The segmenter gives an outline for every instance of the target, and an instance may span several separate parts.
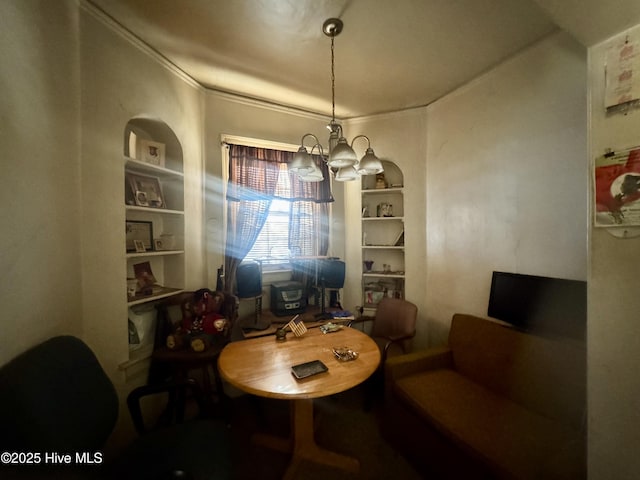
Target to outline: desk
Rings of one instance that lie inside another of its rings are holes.
[[[300,338],[288,333],[286,342],[276,342],[274,336],[259,337],[231,343],[224,348],[219,358],[218,364],[220,373],[225,380],[243,391],[263,397],[293,400],[291,407],[291,438],[285,439],[264,435],[255,437],[258,442],[275,449],[292,453],[293,457],[284,478],[291,479],[301,461],[306,460],[329,465],[354,472],[359,471],[359,463],[357,459],[323,449],[315,443],[313,427],[313,398],[327,396],[344,391],[363,382],[377,369],[380,361],[379,349],[373,340],[363,333],[348,326],[337,332],[324,335],[318,328],[311,329]],[[319,374],[300,381],[296,380],[291,372],[291,366],[313,360],[321,360],[328,368],[328,372]],[[333,356],[332,347],[346,346],[360,353],[355,361],[340,362]]]
[[[291,320],[296,315],[281,316],[277,316],[269,310],[264,310],[260,315],[263,321],[271,324],[268,328],[260,330],[256,330],[249,328],[243,328],[242,333],[244,338],[249,338],[275,334],[276,330]],[[329,323],[349,323],[355,321],[353,316],[328,319],[316,320],[316,314],[320,314],[320,308],[316,307],[308,307],[305,312],[299,314],[298,319],[304,322],[306,327],[310,329],[316,327]],[[329,314],[337,309],[327,309]]]

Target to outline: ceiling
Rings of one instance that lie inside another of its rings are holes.
[[[326,115],[331,115],[330,39],[322,33],[323,21],[336,16],[344,21],[344,30],[335,40],[336,117],[347,118],[400,110],[429,104],[558,29],[566,30],[584,45],[589,46],[640,22],[640,2],[635,0],[413,0],[87,0],[205,87]]]

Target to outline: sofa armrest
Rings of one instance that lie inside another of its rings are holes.
[[[403,355],[388,358],[385,364],[385,380],[389,382],[426,370],[442,368],[451,368],[453,364],[453,360],[452,353],[449,347],[439,347],[423,350]]]
[[[389,402],[392,398],[393,385],[399,379],[427,370],[431,370],[443,368],[451,368],[453,365],[453,359],[452,352],[449,347],[437,347],[392,357],[387,359],[384,365],[384,389],[385,401]]]

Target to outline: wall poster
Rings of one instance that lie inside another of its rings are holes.
[[[594,170],[594,186],[595,190],[594,201],[595,227],[627,226],[640,226],[640,146],[608,152],[595,159]]]
[[[640,99],[640,40],[627,36],[624,41],[613,46],[606,54],[605,83],[605,108],[608,109],[627,103],[636,101]]]

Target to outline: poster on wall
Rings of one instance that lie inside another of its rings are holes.
[[[627,226],[640,226],[640,146],[635,147],[613,151],[609,151],[595,160],[594,169],[594,183],[595,192],[594,197],[595,227]]]
[[[640,40],[636,38],[630,38],[628,35],[624,40],[612,46],[607,52],[606,56],[605,79],[605,108],[608,109],[631,102],[634,102],[640,99]]]

